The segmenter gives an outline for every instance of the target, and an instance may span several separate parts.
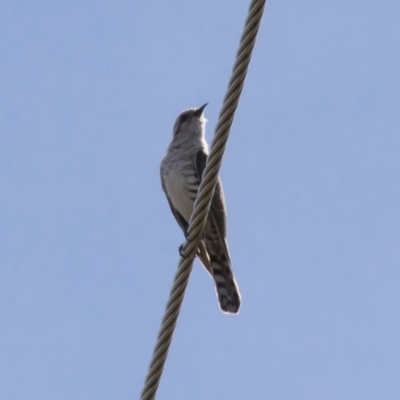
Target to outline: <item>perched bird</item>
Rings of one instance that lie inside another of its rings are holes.
[[[193,108],[183,111],[176,120],[173,130],[173,137],[166,154],[161,164],[161,182],[172,212],[182,230],[186,236],[187,231],[194,204],[205,167],[208,154],[208,148],[205,138],[205,126],[206,120],[202,114],[207,103],[197,109]],[[227,241],[227,228],[225,200],[220,179],[218,179],[203,233],[203,237],[199,244],[198,255],[203,264],[214,280],[221,311],[228,313],[238,313],[240,306],[240,294],[233,274]]]

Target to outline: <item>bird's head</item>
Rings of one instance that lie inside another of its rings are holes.
[[[207,103],[198,108],[193,108],[183,111],[177,118],[174,127],[173,134],[175,139],[184,139],[182,140],[193,138],[202,137],[204,136],[204,132],[206,120],[203,114],[204,110],[208,103]]]

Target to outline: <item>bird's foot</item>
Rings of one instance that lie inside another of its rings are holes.
[[[183,248],[184,244],[181,244],[178,249],[178,251],[181,257],[184,258],[185,258],[184,254],[183,253]]]
[[[184,243],[179,246],[178,251],[180,255],[182,258],[186,258],[184,254],[183,255],[183,251]],[[198,247],[196,254],[198,256],[200,254],[200,250]],[[191,242],[191,241],[186,238],[187,241]]]

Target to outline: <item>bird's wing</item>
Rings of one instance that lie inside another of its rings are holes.
[[[210,208],[209,215],[213,221],[217,230],[221,240],[225,248],[227,247],[226,242],[227,229],[226,210],[225,201],[223,192],[222,185],[220,178],[218,179],[212,199]],[[205,167],[208,155],[203,150],[199,150],[196,154],[195,164],[197,173],[201,182],[202,177]]]

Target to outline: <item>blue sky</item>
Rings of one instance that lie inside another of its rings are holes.
[[[177,263],[183,236],[170,213],[159,183],[159,165],[169,142],[175,117],[184,109],[209,102],[207,138],[211,140],[247,12],[248,2],[204,0],[200,3],[181,1],[2,1],[0,6],[0,393],[1,400],[98,400],[139,398]],[[400,185],[400,30],[398,1],[287,2],[269,1],[221,170],[229,216],[229,242],[237,280],[241,289],[243,305],[238,317],[220,313],[211,279],[196,261],[160,387],[157,399],[341,399],[398,399],[400,395]]]

